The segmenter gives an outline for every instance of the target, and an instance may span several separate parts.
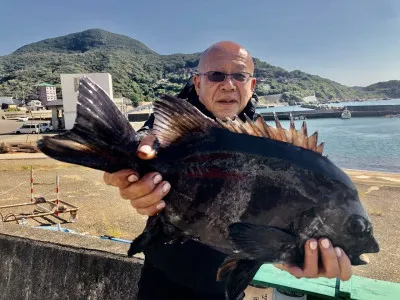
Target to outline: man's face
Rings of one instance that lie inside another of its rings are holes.
[[[251,77],[243,82],[237,81],[231,76],[226,76],[225,80],[221,82],[215,82],[211,80],[205,75],[195,75],[194,79],[194,83],[199,99],[211,113],[218,118],[223,119],[237,115],[242,111],[247,104],[254,91],[256,80]],[[240,73],[249,73],[253,75],[253,68],[251,60],[248,53],[244,49],[224,50],[218,49],[207,54],[199,68],[199,73],[203,74],[212,71],[216,71],[229,74]]]

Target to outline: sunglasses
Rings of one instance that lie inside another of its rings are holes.
[[[207,76],[208,80],[212,81],[213,82],[222,82],[229,76],[230,76],[236,81],[243,83],[244,82],[246,82],[253,76],[249,73],[245,72],[241,72],[230,74],[225,73],[217,71],[208,71],[210,72],[202,73],[198,73],[198,75],[200,75]]]

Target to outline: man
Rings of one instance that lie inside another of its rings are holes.
[[[223,284],[215,282],[216,271],[225,256],[194,241],[190,241],[183,244],[169,244],[162,241],[145,252],[146,261],[143,268],[138,299],[157,299],[163,295],[163,299],[224,299]],[[238,44],[228,41],[215,43],[201,55],[198,67],[198,72],[193,79],[194,89],[180,97],[187,98],[189,102],[210,117],[223,119],[237,115],[242,118],[245,112],[251,119],[254,115],[255,109],[251,99],[255,89],[254,66],[252,58],[248,51]],[[122,170],[112,174],[104,173],[104,181],[119,188],[121,197],[130,200],[132,205],[139,214],[147,215],[151,217],[161,211],[166,205],[162,199],[171,188],[170,184],[162,179],[162,174],[150,173],[139,179],[135,170]],[[326,238],[319,241],[311,239],[305,244],[305,264],[303,269],[293,266],[277,265],[280,269],[285,270],[297,277],[305,277],[309,278],[322,277],[333,278],[338,277],[343,280],[348,280],[351,275],[351,266],[348,256],[340,249],[334,248]],[[152,159],[155,155],[155,151],[152,146],[155,139],[152,135],[146,135],[147,130],[151,129],[154,118],[152,115],[141,131],[145,133],[138,151],[138,156],[143,159]],[[320,254],[322,259],[322,266],[318,267],[318,258]]]

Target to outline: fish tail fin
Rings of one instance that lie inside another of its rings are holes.
[[[232,256],[225,259],[218,271],[217,278],[218,281],[225,281],[225,295],[226,299],[233,300],[238,299],[250,283],[262,264],[262,263],[251,260],[245,259],[240,259],[236,257]]]
[[[80,79],[77,106],[77,115],[73,128],[65,133],[50,137],[45,137],[38,141],[38,147],[42,152],[50,157],[60,161],[76,164],[92,168],[109,172],[114,172],[123,168],[134,167],[135,155],[139,141],[139,137],[124,115],[120,111],[105,91],[91,80],[85,76]]]

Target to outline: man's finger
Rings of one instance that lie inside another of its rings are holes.
[[[297,278],[305,277],[304,276],[302,269],[294,265],[286,264],[274,264],[275,267],[281,270],[286,271],[292,275],[293,276]]]
[[[120,189],[120,196],[124,199],[128,199],[130,200],[139,198],[144,196],[152,192],[155,188],[162,180],[162,176],[158,173],[154,172],[149,172],[151,173],[148,173],[139,180],[129,185],[128,187]]]
[[[314,239],[310,239],[305,243],[304,248],[305,253],[304,264],[303,273],[304,271],[304,277],[309,278],[313,278],[317,277],[319,268],[318,267],[318,242]]]
[[[141,209],[137,209],[137,212],[142,215],[151,216],[153,216],[160,212],[165,206],[165,202],[163,201],[161,201],[149,207]]]
[[[132,200],[131,201],[132,206],[137,209],[142,209],[156,204],[159,203],[162,198],[169,192],[170,188],[171,187],[169,183],[164,181],[159,184],[152,192],[142,197]]]
[[[137,176],[135,171],[130,169],[125,169],[112,173],[104,172],[103,179],[106,184],[121,188],[125,188],[131,184],[133,182],[137,181]]]
[[[142,138],[141,143],[140,143],[137,150],[137,155],[140,159],[147,160],[155,158],[156,152],[154,148],[154,143],[156,139],[155,136],[151,135],[149,135]]]
[[[350,260],[343,250],[341,248],[337,247],[336,246],[335,250],[338,262],[339,262],[340,274],[340,278],[342,281],[346,281],[350,279],[352,274],[352,268]]]
[[[324,268],[324,277],[331,278],[335,278],[340,276],[340,270],[338,260],[336,254],[336,253],[329,240],[325,238],[324,238],[320,240],[320,250],[322,259],[322,263]]]

